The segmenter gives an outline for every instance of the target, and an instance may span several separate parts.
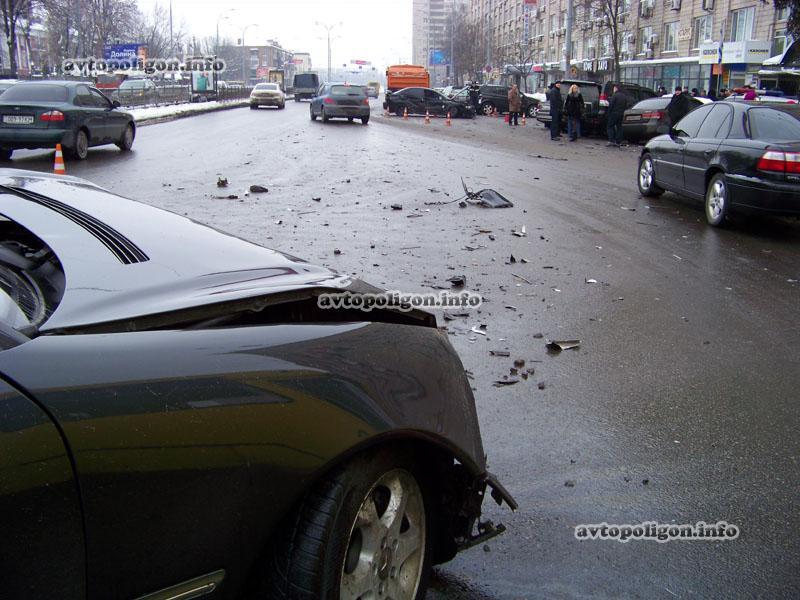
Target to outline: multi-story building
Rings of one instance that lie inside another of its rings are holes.
[[[495,73],[507,71],[510,56],[530,56],[528,65],[523,71],[529,71],[528,88],[538,88],[566,76],[606,81],[615,78],[614,37],[618,40],[621,79],[655,88],[663,86],[669,90],[678,85],[705,90],[756,83],[764,60],[783,52],[787,46],[786,23],[789,11],[776,9],[774,4],[751,0],[574,0],[572,25],[568,36],[568,0],[540,0],[535,4],[521,0],[471,0],[471,16],[483,24],[487,39],[487,64],[492,66]],[[567,37],[571,37],[567,63]]]
[[[423,65],[427,67],[431,75],[432,86],[445,85],[452,80],[451,70],[452,26],[453,15],[459,6],[467,4],[468,0],[413,0],[412,29],[412,64]]]

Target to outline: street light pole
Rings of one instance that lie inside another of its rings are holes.
[[[225,14],[236,10],[235,8],[229,8],[219,13],[216,24],[216,36],[215,55],[219,55],[219,25],[221,20],[225,19],[229,19],[229,16]]]
[[[327,34],[327,47],[328,55],[327,78],[329,82],[331,79],[331,32],[335,27],[343,25],[341,23],[329,25],[320,22],[316,22],[316,25],[321,27],[326,30]]]

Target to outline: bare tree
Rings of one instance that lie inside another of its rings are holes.
[[[503,45],[495,50],[494,55],[506,65],[512,66],[513,70],[510,74],[515,78],[522,91],[527,91],[527,80],[533,69],[534,58],[536,50],[531,39],[517,39],[519,40]]]
[[[18,68],[17,59],[17,28],[22,18],[29,16],[32,11],[34,0],[0,0],[0,13],[2,14],[4,31],[6,38],[9,56],[9,67],[12,75],[16,76]]]
[[[156,58],[171,58],[178,54],[178,49],[183,47],[187,36],[186,26],[183,21],[170,32],[169,10],[163,5],[157,3],[153,8],[152,12],[147,15],[139,13],[134,23],[132,39],[147,46],[148,56]],[[209,38],[199,41],[201,47],[207,47]]]
[[[775,7],[778,9],[789,9],[789,15],[787,23],[787,32],[792,35],[796,39],[800,39],[800,0],[774,0]]]
[[[465,6],[459,6],[454,12],[453,21],[453,55],[452,60],[458,72],[457,75],[475,80],[479,79],[485,65],[486,47],[485,33],[479,24],[471,19]]]
[[[600,36],[608,34],[610,38],[610,49],[613,57],[615,80],[620,82],[621,76],[621,68],[620,63],[623,52],[623,46],[629,38],[629,29],[633,19],[629,16],[631,0],[588,0],[582,7],[581,27],[585,24],[587,28],[592,27],[594,32]]]

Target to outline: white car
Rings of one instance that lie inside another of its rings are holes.
[[[280,109],[285,108],[285,94],[277,83],[259,83],[253,89],[250,95],[249,101],[251,109],[255,109],[261,106],[275,106]]]

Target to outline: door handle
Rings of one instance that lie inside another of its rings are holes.
[[[703,152],[705,156],[708,156],[712,154],[713,152],[713,150],[709,149],[707,149]]]

